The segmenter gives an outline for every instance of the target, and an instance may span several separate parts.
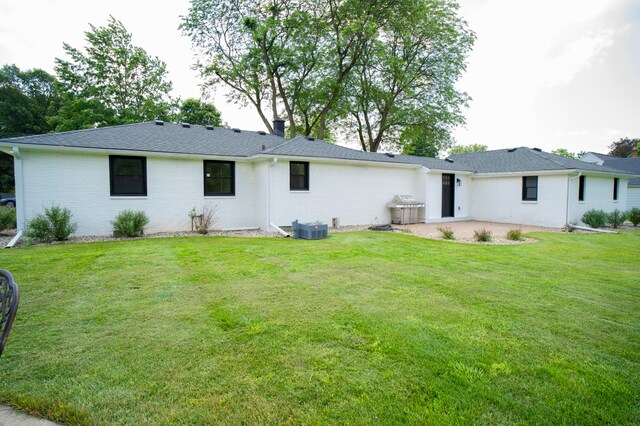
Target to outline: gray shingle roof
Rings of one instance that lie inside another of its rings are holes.
[[[610,159],[606,159],[603,163],[603,166],[632,173],[640,176],[640,158],[626,158],[610,157]],[[629,184],[632,185],[640,185],[640,177],[636,178],[630,179]]]
[[[613,173],[621,173],[621,171],[613,168],[592,164],[550,153],[540,151],[524,147],[513,149],[505,149],[473,153],[452,155],[451,158],[456,162],[462,163],[472,167],[475,172],[482,173],[529,172],[543,171],[566,170],[595,171]]]
[[[322,158],[367,161],[420,165],[431,169],[442,170],[465,171],[472,171],[467,165],[454,162],[452,163],[441,159],[416,156],[393,154],[364,152],[344,147],[331,143],[302,136],[298,136],[290,139],[286,142],[266,151],[265,154],[300,157]]]
[[[268,134],[263,135],[250,131],[235,132],[231,129],[217,128],[209,131],[205,126],[195,125],[185,128],[180,124],[174,123],[166,123],[157,126],[154,121],[139,123],[93,129],[1,139],[0,143],[14,143],[53,146],[151,152],[246,157],[262,152],[262,144],[267,149],[285,142],[283,138]]]
[[[618,158],[619,157],[612,156],[610,155],[593,152],[588,152],[591,154],[599,158],[604,161],[605,160]]]

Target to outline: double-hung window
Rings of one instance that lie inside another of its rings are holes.
[[[538,176],[523,176],[522,181],[522,201],[537,201],[538,195]]]
[[[619,184],[619,178],[614,178],[613,181],[613,200],[616,201],[618,200]]]
[[[579,178],[578,198],[578,201],[584,201],[585,193],[585,185],[586,177],[582,174]]]
[[[110,192],[111,196],[147,196],[146,170],[146,157],[126,156],[109,156],[110,180]]]
[[[290,191],[309,191],[309,162],[302,162],[290,161]]]
[[[235,162],[231,161],[220,161],[204,160],[204,196],[231,196],[235,195]]]

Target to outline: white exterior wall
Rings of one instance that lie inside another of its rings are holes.
[[[289,160],[280,159],[271,169],[271,219],[277,226],[290,226],[292,221],[297,219],[301,222],[319,221],[331,225],[333,217],[338,217],[341,225],[385,224],[391,222],[391,211],[386,205],[395,195],[404,194],[412,195],[420,202],[425,202],[418,184],[419,177],[424,175],[421,168],[411,167],[390,167],[355,163],[343,164],[311,161],[309,167],[309,191],[289,191]]]
[[[627,189],[627,209],[638,208],[640,208],[640,187],[634,186],[628,186]]]
[[[619,179],[618,201],[613,201],[613,177],[602,177],[585,175],[584,201],[578,201],[579,178],[572,180],[570,186],[570,206],[569,221],[574,224],[581,223],[581,216],[588,210],[594,209],[603,210],[608,213],[616,209],[624,212],[627,208],[627,179]]]
[[[561,227],[565,225],[566,208],[567,200],[567,175],[538,175],[538,201],[522,201],[522,176],[494,177],[474,177],[471,181],[470,189],[471,195],[471,217],[475,220],[553,227]]]
[[[109,155],[103,154],[40,151],[21,149],[24,181],[24,213],[27,221],[44,208],[54,204],[70,208],[78,225],[77,235],[103,235],[112,233],[111,222],[119,211],[126,209],[144,210],[150,219],[147,232],[156,232],[189,230],[191,225],[188,213],[193,207],[201,207],[204,202],[219,206],[214,227],[224,228],[257,226],[255,205],[257,193],[253,163],[236,162],[236,195],[232,197],[204,197],[203,159],[147,156],[147,197],[110,197],[109,168]]]
[[[442,173],[438,172],[430,172],[427,177],[428,199],[426,208],[427,212],[427,221],[437,221],[442,219]],[[469,177],[465,175],[450,173],[455,174],[454,182],[455,187],[454,192],[454,218],[465,218],[469,216],[470,193],[469,188]],[[456,185],[459,178],[461,182],[461,186]]]

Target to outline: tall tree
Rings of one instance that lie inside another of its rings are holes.
[[[345,102],[346,94],[357,80],[354,75],[365,69],[363,62],[374,64],[380,59],[386,59],[385,65],[401,72],[402,64],[393,67],[389,51],[381,48],[386,37],[391,33],[385,22],[395,20],[395,26],[401,26],[401,16],[424,15],[422,8],[444,2],[448,11],[455,4],[448,0],[309,0],[192,0],[191,7],[181,26],[184,33],[190,37],[201,58],[197,65],[210,86],[223,83],[232,88],[231,100],[254,106],[266,128],[272,131],[270,118],[284,116],[289,122],[289,132],[292,137],[298,132],[324,139],[327,130],[338,125],[351,109]],[[448,107],[449,122],[458,121],[456,108],[451,105],[421,105],[413,105],[412,114],[422,114],[422,119],[407,121],[407,125],[416,126],[436,123],[435,117]],[[399,141],[402,129],[383,123],[380,141],[389,133],[389,140]],[[460,94],[435,90],[443,84],[433,84],[430,90],[439,93],[428,98],[433,102],[442,97],[451,100]],[[440,76],[435,67],[431,73],[444,80],[457,78],[455,73]],[[449,41],[456,39],[468,41],[469,35],[464,28],[464,34],[460,37],[450,33]],[[403,81],[403,92],[409,87],[410,77]],[[433,51],[433,55],[445,52],[440,46]],[[428,109],[432,114],[425,118],[422,108]],[[422,92],[422,99],[414,99],[415,104],[424,100],[427,94]],[[410,99],[402,109],[409,109]],[[448,28],[456,32],[462,27]],[[466,46],[459,46],[461,50],[466,52]],[[439,42],[445,43],[443,34]],[[369,83],[379,83],[368,78]],[[431,63],[437,63],[435,56]],[[407,25],[405,29],[414,29]]]
[[[463,154],[477,152],[483,152],[488,150],[488,146],[481,144],[471,144],[467,145],[458,145],[451,148],[449,155]]]
[[[192,124],[207,125],[222,127],[223,124],[220,111],[212,104],[196,99],[189,98],[183,101],[180,107],[180,110],[177,116],[177,120],[180,121]]]
[[[40,69],[35,69],[23,71],[14,65],[4,65],[0,70],[0,138],[25,135],[47,133],[53,129],[46,121],[47,114],[55,113],[59,107],[60,96],[56,87],[56,81],[54,77]]]
[[[611,151],[607,154],[614,156],[624,158],[631,156],[632,152],[636,150],[640,144],[640,138],[636,139],[631,139],[626,137],[612,143],[609,147]]]
[[[63,47],[70,60],[56,58],[56,70],[64,96],[62,107],[59,113],[50,120],[57,131],[127,123],[161,118],[165,119],[170,115],[171,101],[169,95],[172,85],[167,79],[166,64],[156,57],[152,57],[143,49],[132,44],[132,38],[121,22],[110,16],[106,27],[97,27],[90,24],[91,30],[85,33],[86,45],[84,52],[65,43]]]
[[[409,145],[409,151],[417,146],[428,147],[438,150],[452,142],[449,131],[455,126],[465,121],[460,108],[465,105],[469,97],[455,88],[455,84],[465,66],[465,58],[472,46],[474,37],[457,15],[457,4],[449,1],[431,0],[397,0],[394,5],[392,13],[379,23],[376,34],[368,39],[361,60],[350,77],[345,94],[346,123],[357,132],[362,150],[375,152],[383,145]]]
[[[578,155],[569,151],[565,148],[558,148],[551,151],[553,153],[564,157],[569,158],[575,159],[578,158]]]

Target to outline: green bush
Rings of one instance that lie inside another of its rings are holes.
[[[454,231],[449,227],[440,227],[436,228],[441,232],[443,240],[444,239],[449,240],[453,240],[455,239],[454,235]]]
[[[490,231],[485,228],[482,228],[478,230],[474,230],[474,239],[479,242],[490,242],[492,239],[492,235],[491,231]]]
[[[143,235],[145,226],[149,223],[149,219],[144,211],[122,210],[124,211],[119,212],[112,224],[114,237],[138,237]]]
[[[619,209],[616,209],[610,213],[609,214],[608,219],[609,223],[613,228],[617,228],[624,223],[624,222],[626,218],[626,213],[618,210]]]
[[[627,212],[627,217],[630,222],[635,226],[637,226],[640,222],[640,208],[633,208]]]
[[[73,216],[69,209],[56,206],[49,208],[45,208],[43,213],[40,213],[33,217],[27,224],[26,236],[33,240],[41,242],[48,242],[52,240],[58,240],[60,241],[67,240],[71,234],[76,231],[77,225],[71,221]]]
[[[522,230],[518,228],[515,228],[510,230],[506,233],[506,237],[508,240],[517,241],[522,241],[524,238]]]
[[[17,227],[16,214],[16,208],[0,208],[0,232],[9,229],[14,229]]]
[[[581,219],[583,223],[592,228],[598,228],[606,226],[608,222],[609,218],[608,214],[602,210],[591,209],[591,210],[586,211],[583,215]]]

